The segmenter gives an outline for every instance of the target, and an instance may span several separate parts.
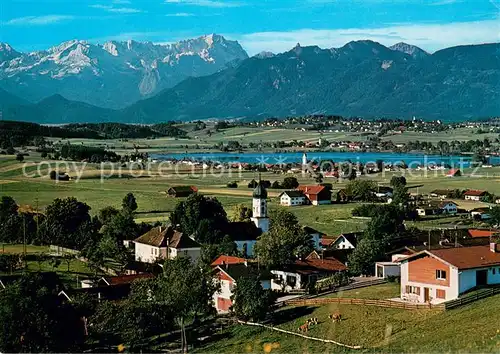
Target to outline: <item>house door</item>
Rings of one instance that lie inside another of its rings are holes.
[[[487,285],[487,279],[488,271],[486,270],[480,270],[476,271],[476,286],[482,286]]]
[[[430,301],[430,289],[426,287],[424,289],[424,302],[426,302],[426,303]]]
[[[382,278],[384,277],[383,267],[381,265],[377,265],[377,277]]]

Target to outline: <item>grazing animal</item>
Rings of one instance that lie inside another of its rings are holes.
[[[316,324],[314,325],[318,324],[318,320],[315,316],[314,318],[311,318],[306,321],[307,324],[311,325],[312,324]]]
[[[309,328],[309,324],[308,323],[306,323],[302,325],[298,328],[299,333],[300,332],[307,332]]]
[[[336,321],[340,322],[342,318],[342,317],[340,313],[329,314],[329,319],[332,319],[333,322],[338,322]]]

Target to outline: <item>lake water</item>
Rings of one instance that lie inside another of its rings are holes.
[[[359,162],[363,163],[374,162],[381,160],[387,163],[398,163],[403,161],[410,167],[415,167],[419,165],[442,164],[446,164],[458,167],[466,167],[470,165],[471,157],[467,156],[447,156],[404,153],[376,152],[356,153],[358,152],[309,152],[307,156],[308,161],[315,160],[313,161],[331,160],[338,162],[350,161],[354,163]],[[150,157],[157,160],[182,159],[186,159],[198,161],[218,161],[218,162],[279,164],[290,163],[298,163],[302,162],[302,152],[287,152],[279,153],[265,152],[261,153],[257,152],[230,153],[222,152],[183,153],[163,154],[152,154]],[[500,161],[500,157],[490,157],[490,164],[498,164]]]

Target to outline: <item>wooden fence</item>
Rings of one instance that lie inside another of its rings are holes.
[[[323,298],[301,299],[293,299],[285,302],[286,305],[297,306],[315,306],[336,303],[340,304],[357,305],[374,306],[390,308],[395,308],[411,310],[434,309],[446,309],[443,304],[436,305],[430,304],[421,304],[402,302],[390,300],[370,299],[342,298],[333,297],[331,298]]]
[[[449,301],[445,303],[444,304],[445,309],[447,310],[451,309],[468,304],[481,299],[495,295],[500,293],[500,287],[496,287],[496,288],[485,289],[474,294],[467,296],[454,300]]]
[[[71,255],[78,256],[80,252],[77,250],[72,249],[58,246],[56,245],[50,245],[49,249],[51,253],[52,253],[59,256],[66,255]]]
[[[311,340],[318,341],[325,343],[331,343],[340,346],[352,349],[362,349],[362,347],[360,346],[356,346],[345,344],[339,342],[333,341],[335,340],[324,339],[308,336],[298,333],[290,331],[285,330],[280,328],[264,325],[264,324],[248,322],[238,320],[238,323],[253,326],[257,326],[276,331],[296,336]]]

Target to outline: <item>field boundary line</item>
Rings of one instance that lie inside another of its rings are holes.
[[[324,339],[308,336],[302,334],[289,331],[279,328],[258,323],[248,322],[238,320],[238,323],[253,326],[257,326],[276,331],[301,337],[306,339],[323,342],[326,343],[331,343],[340,346],[352,349],[362,349],[362,346],[354,346],[334,341],[335,340]]]

